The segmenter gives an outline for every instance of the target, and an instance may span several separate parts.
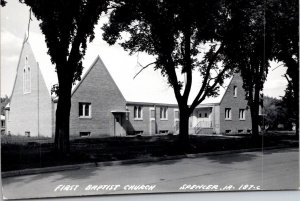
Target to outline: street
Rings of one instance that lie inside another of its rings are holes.
[[[8,199],[51,197],[64,196],[94,195],[105,194],[115,194],[175,192],[210,191],[237,191],[260,190],[273,190],[298,189],[299,185],[299,150],[296,148],[288,148],[284,149],[277,149],[252,152],[236,153],[221,155],[204,156],[196,158],[188,158],[147,163],[112,166],[102,166],[77,170],[41,174],[6,178],[2,179],[3,191],[3,195]]]

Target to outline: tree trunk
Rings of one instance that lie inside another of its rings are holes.
[[[187,108],[180,108],[180,114],[179,131],[179,143],[184,150],[186,150],[189,146],[189,113]]]
[[[299,79],[298,79],[297,80],[297,81],[293,83],[294,97],[294,102],[296,113],[295,118],[296,122],[295,120],[296,127],[295,129],[296,133],[295,131],[296,136],[299,136]],[[298,77],[297,75],[297,79]]]
[[[255,106],[251,106],[253,107],[250,107],[251,112],[252,126],[252,133],[253,137],[258,137],[259,131],[258,127],[259,123],[259,119],[258,110],[257,112]]]
[[[296,74],[292,77],[293,76],[289,76],[293,78],[292,79],[293,84],[292,82],[294,93],[294,103],[296,111],[296,117],[295,115],[296,123],[295,121],[296,127],[296,136],[300,135],[299,134],[299,70],[297,66],[295,73]],[[300,65],[297,64],[298,67]]]
[[[56,152],[63,155],[64,156],[68,154],[70,150],[69,139],[69,125],[70,119],[71,99],[71,95],[72,81],[71,84],[65,81],[61,83],[59,83],[59,97],[57,105],[56,116],[55,138],[55,148]]]
[[[283,62],[285,63],[288,68],[287,69],[287,74],[291,79],[291,83],[294,95],[294,104],[296,112],[295,120],[296,128],[296,134],[298,137],[299,133],[299,62],[297,62],[288,54],[284,54],[282,58]],[[284,52],[288,52],[286,49]],[[299,56],[296,57],[299,58]]]
[[[251,105],[250,106],[251,113],[252,125],[252,134],[254,138],[258,137],[259,135],[259,112],[260,100],[260,96],[259,92],[260,92],[258,84],[255,84],[254,91],[254,97]]]

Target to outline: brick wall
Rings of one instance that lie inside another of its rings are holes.
[[[176,106],[164,105],[160,105],[136,103],[131,103],[126,105],[129,112],[129,117],[127,122],[126,120],[126,129],[130,135],[133,131],[143,131],[144,136],[145,135],[152,135],[159,134],[160,131],[169,131],[166,133],[175,133],[174,110],[178,108]],[[142,108],[142,116],[143,116],[142,120],[138,120],[134,119],[134,106],[141,106]],[[162,107],[167,107],[167,119],[161,119],[160,116],[160,108]],[[155,118],[150,119],[150,109],[154,110]]]
[[[242,86],[243,84],[242,78],[241,78],[239,74],[235,74],[230,84],[229,85],[227,90],[220,104],[220,133],[226,133],[226,129],[228,132],[230,129],[231,133],[238,133],[239,130],[243,130],[244,132],[251,128],[251,120],[250,109],[246,110],[245,111],[245,120],[240,120],[239,117],[239,109],[246,109],[247,105],[247,101],[245,99],[245,92]],[[231,108],[231,120],[225,120],[225,108]],[[237,97],[234,97],[234,89],[235,85],[237,88]]]
[[[114,136],[114,126],[115,120],[112,111],[116,110],[120,110],[125,111],[125,100],[122,95],[100,58],[98,57],[94,63],[92,67],[84,78],[79,86],[74,92],[71,99],[70,128],[70,135],[79,136],[80,132],[90,132],[91,136],[108,136],[106,135]],[[91,118],[79,118],[79,102],[91,103]]]

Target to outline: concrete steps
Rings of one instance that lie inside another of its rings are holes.
[[[196,135],[201,134],[214,134],[215,133],[213,129],[214,128],[209,127],[207,128],[199,127],[195,127],[194,130]]]

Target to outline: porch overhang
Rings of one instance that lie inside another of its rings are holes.
[[[125,113],[130,113],[130,111],[126,110],[112,110],[111,113],[115,114],[120,113],[127,114]]]

